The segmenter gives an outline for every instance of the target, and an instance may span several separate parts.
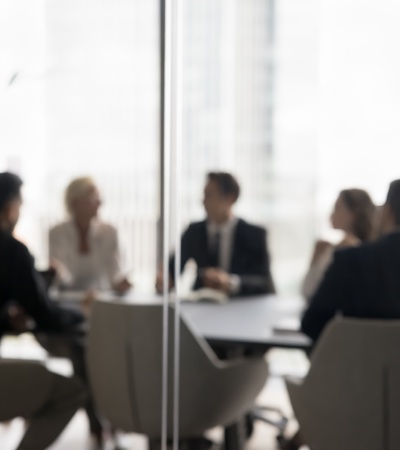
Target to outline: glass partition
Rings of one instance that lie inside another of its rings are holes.
[[[182,215],[183,227],[204,217],[202,198],[206,172],[212,171],[230,171],[238,178],[241,188],[241,195],[235,210],[238,216],[268,229],[273,273],[279,292],[296,292],[308,262],[308,252],[314,237],[315,201],[317,152],[316,147],[317,33],[317,3],[313,0],[298,3],[290,0],[277,1],[273,0],[197,1],[185,1],[184,21],[183,132],[183,168]]]
[[[139,289],[149,292],[153,290],[156,267],[156,234],[158,217],[159,121],[159,8],[158,0],[140,1],[64,1],[32,1],[18,0],[14,2],[2,2],[1,27],[4,37],[1,42],[1,94],[0,111],[2,124],[0,161],[1,167],[17,170],[25,181],[25,209],[18,232],[35,254],[39,265],[44,266],[48,263],[48,228],[65,219],[64,190],[71,179],[85,175],[91,175],[98,183],[104,203],[101,210],[101,217],[116,226],[119,232],[123,268]]]
[[[16,234],[34,254],[38,269],[49,265],[48,232],[53,225],[65,219],[64,190],[71,179],[84,175],[92,176],[100,188],[102,200],[101,217],[118,229],[123,271],[133,281],[132,298],[143,293],[153,294],[157,268],[164,262],[164,339],[163,348],[164,379],[164,414],[174,399],[166,394],[168,383],[179,391],[179,329],[173,340],[166,343],[168,306],[173,299],[168,290],[168,264],[170,251],[180,252],[180,236],[190,223],[204,219],[203,191],[208,171],[231,172],[238,180],[242,191],[234,212],[236,216],[267,229],[273,275],[279,295],[298,294],[315,238],[334,238],[327,219],[337,193],[345,187],[367,188],[376,202],[382,204],[389,180],[400,177],[397,169],[400,159],[397,119],[400,102],[400,65],[397,56],[399,4],[391,0],[383,9],[371,0],[334,0],[69,0],[3,0],[0,4],[0,169],[18,172],[24,180],[24,208]],[[179,278],[179,257],[176,262],[176,299],[192,287],[193,272]],[[163,444],[165,449],[167,421],[177,418],[177,408],[172,419],[164,415]],[[175,326],[179,318],[179,303],[175,303]],[[175,438],[179,431],[179,423],[175,422]],[[169,352],[174,344],[176,358]]]

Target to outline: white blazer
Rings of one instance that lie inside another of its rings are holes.
[[[79,245],[78,231],[72,220],[67,221],[60,224],[51,229],[49,235],[49,248],[50,260],[55,259],[59,262],[61,267],[60,271],[61,287],[75,290],[96,289],[106,289],[123,278],[120,267],[120,263],[117,230],[112,226],[97,219],[92,221],[89,231],[89,254],[80,254],[78,249]]]

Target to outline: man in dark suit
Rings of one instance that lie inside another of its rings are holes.
[[[34,268],[33,260],[26,247],[11,235],[18,220],[22,201],[20,190],[22,183],[18,177],[10,173],[0,173],[0,337],[8,330],[17,330],[21,331],[25,329],[25,320],[21,316],[9,314],[10,301],[24,309],[35,322],[37,328],[46,331],[57,332],[68,331],[85,319],[78,310],[64,310],[49,301],[41,280]],[[85,393],[83,386],[75,379],[62,377],[46,370],[44,366],[39,363],[0,359],[0,421],[9,420],[20,415],[28,419],[28,427],[18,449],[43,449],[48,447],[58,436],[79,407],[84,405]]]
[[[341,314],[345,316],[376,319],[389,319],[400,318],[400,180],[395,180],[390,185],[386,202],[381,211],[381,230],[383,237],[376,242],[358,247],[340,250],[335,253],[333,262],[319,288],[313,297],[309,306],[302,320],[302,331],[313,339],[316,340],[328,322],[337,314]]]
[[[183,234],[181,244],[181,271],[189,259],[193,259],[197,265],[197,276],[193,289],[199,289],[205,287],[215,289],[231,295],[249,295],[275,292],[274,286],[270,270],[270,261],[267,246],[266,230],[260,227],[248,223],[234,216],[233,207],[239,197],[240,189],[236,180],[231,174],[220,172],[213,172],[208,174],[204,192],[204,198],[203,202],[207,216],[206,220],[190,224],[187,230]],[[169,285],[173,287],[174,267],[174,257],[170,261],[169,272],[170,276]],[[162,291],[162,273],[159,272],[156,286],[158,291]]]
[[[303,317],[301,327],[302,332],[306,334],[316,341],[329,321],[337,314],[352,317],[374,319],[393,319],[400,318],[400,180],[395,180],[390,185],[386,202],[381,211],[381,231],[382,237],[376,242],[356,247],[339,250],[335,252],[333,261],[317,291],[311,299],[310,304]],[[280,448],[284,450],[296,450],[306,444],[299,430],[292,438],[281,443]]]

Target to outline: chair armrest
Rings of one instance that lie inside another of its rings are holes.
[[[268,374],[268,368],[264,357],[258,358],[243,358],[230,361],[224,361],[223,366],[216,370],[216,374],[214,388],[216,402],[226,405],[226,409],[230,412],[231,422],[239,418],[252,407],[257,396],[264,386],[266,382]],[[229,421],[224,424],[230,423]]]

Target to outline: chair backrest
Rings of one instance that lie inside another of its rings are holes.
[[[120,302],[106,302],[100,301],[95,303],[92,313],[88,343],[87,359],[89,375],[94,396],[100,409],[113,424],[126,431],[132,431],[146,434],[151,437],[159,436],[161,428],[162,360],[163,318],[161,305],[128,304]],[[181,317],[180,324],[181,345],[180,350],[180,395],[181,425],[184,430],[196,408],[201,409],[206,385],[212,381],[212,375],[218,365],[218,361],[206,342],[197,336]],[[170,420],[168,427],[172,431],[172,379],[174,312],[170,306],[169,311],[169,368],[168,399]]]
[[[306,411],[299,421],[304,430],[304,434],[310,437],[309,446],[315,450],[333,448],[344,450],[351,449],[396,450],[400,445],[400,377],[400,321],[368,320],[337,318],[326,329],[313,352],[311,368],[302,386],[307,393],[305,403]]]

